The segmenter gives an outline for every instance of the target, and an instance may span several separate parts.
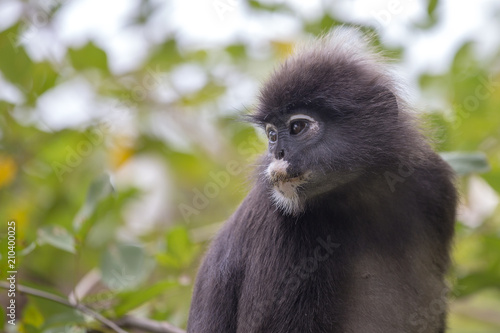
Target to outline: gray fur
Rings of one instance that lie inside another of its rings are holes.
[[[444,278],[450,262],[449,253],[454,227],[456,196],[452,170],[433,151],[418,130],[397,86],[377,56],[361,40],[355,31],[337,30],[303,49],[291,57],[273,73],[261,92],[259,105],[251,118],[259,126],[276,128],[278,139],[264,156],[253,188],[213,241],[200,268],[194,291],[188,326],[189,333],[257,333],[272,332],[323,333],[346,332],[445,332],[446,290]],[[293,136],[290,131],[290,116],[303,113],[318,123]],[[290,209],[280,207],[280,200],[287,200],[287,195],[296,195]],[[272,199],[277,190],[282,190],[284,197]]]

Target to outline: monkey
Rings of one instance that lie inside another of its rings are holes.
[[[429,139],[425,136],[401,85],[384,58],[370,46],[370,39],[355,29],[338,28],[302,47],[278,66],[261,89],[255,110],[246,117],[267,134],[268,149],[259,160],[253,185],[247,196],[213,239],[200,267],[195,282],[187,328],[188,333],[309,333],[366,332],[381,333],[446,332],[447,290],[446,275],[451,262],[450,253],[453,238],[457,199],[454,171],[434,151]]]

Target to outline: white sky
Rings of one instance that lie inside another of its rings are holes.
[[[139,0],[68,0],[56,16],[52,27],[48,27],[42,16],[20,39],[33,59],[40,60],[47,58],[57,62],[62,60],[67,46],[79,47],[92,40],[106,51],[111,70],[118,74],[125,73],[139,66],[147,54],[151,46],[164,40],[166,36],[175,34],[183,48],[210,48],[228,44],[237,39],[246,41],[257,49],[270,40],[295,40],[301,30],[300,21],[288,14],[269,14],[256,16],[250,13],[242,0],[190,0],[154,1],[157,7],[145,30],[130,25],[130,20],[138,11]],[[394,46],[403,45],[408,47],[401,66],[410,81],[414,81],[418,74],[424,71],[435,73],[446,71],[456,50],[468,39],[477,40],[479,53],[488,57],[500,42],[500,23],[491,16],[500,9],[498,1],[494,0],[459,1],[441,0],[438,8],[439,22],[437,26],[429,30],[410,29],[411,25],[419,22],[426,17],[426,0],[346,0],[336,2],[330,10],[335,16],[350,22],[368,24],[376,27],[385,42]],[[95,108],[91,101],[92,91],[82,82],[72,82],[48,92],[40,100],[39,107],[42,118],[51,128],[56,129],[75,125],[75,119],[87,119],[93,115],[74,114]],[[189,91],[206,80],[195,68],[188,66],[177,70],[172,75],[173,84]],[[326,1],[317,0],[307,1],[294,0],[286,1],[272,1],[268,3],[287,3],[304,18],[312,20],[318,18]],[[4,29],[14,23],[20,12],[20,2],[16,0],[3,0],[0,4],[0,29]],[[0,98],[19,102],[19,96],[13,87],[0,77]],[[64,106],[56,106],[69,98],[73,101],[71,112],[59,112]],[[84,86],[84,94],[74,94],[69,91],[71,86]],[[57,0],[43,0],[46,9],[57,5]],[[185,79],[192,73],[192,80]],[[241,80],[242,84],[248,85],[247,81]]]
[[[267,14],[257,16],[249,13],[242,0],[154,0],[157,8],[145,29],[134,27],[129,21],[138,11],[139,0],[68,0],[55,17],[51,27],[40,17],[23,35],[21,39],[31,57],[36,60],[49,59],[55,63],[63,62],[67,46],[79,47],[91,40],[106,51],[111,72],[122,75],[141,65],[153,45],[161,42],[173,34],[183,48],[216,48],[239,40],[247,43],[253,56],[262,57],[270,40],[293,41],[300,37],[301,22],[290,14]],[[426,17],[426,0],[344,0],[336,2],[331,11],[335,17],[354,23],[367,24],[377,28],[385,43],[395,46],[405,46],[406,51],[400,66],[403,77],[414,83],[418,74],[424,72],[437,73],[446,71],[458,47],[471,38],[478,42],[478,54],[488,58],[500,43],[500,22],[491,15],[496,12],[500,17],[500,2],[496,0],[477,0],[473,1],[441,0],[438,10],[439,24],[430,30],[411,29],[411,25],[419,22]],[[123,135],[134,135],[137,128],[134,113],[123,106],[116,106],[113,101],[103,100],[96,92],[92,84],[81,76],[66,81],[40,96],[33,119],[25,119],[27,112],[18,118],[23,122],[37,121],[44,130],[56,130],[68,127],[78,127],[92,119],[99,118]],[[144,226],[165,218],[171,208],[164,205],[168,201],[168,193],[164,190],[168,184],[162,165],[141,156],[116,174],[117,184],[131,182],[143,189],[149,196],[125,215],[130,223],[141,220],[141,230],[145,230]],[[238,110],[253,103],[258,86],[256,80],[221,64],[212,74],[220,77],[228,84],[229,90],[220,103],[222,110]],[[206,73],[195,65],[186,64],[174,69],[166,81],[163,76],[154,91],[162,101],[176,98],[176,91],[183,93],[198,90],[207,80]],[[151,116],[151,130],[161,132],[171,144],[181,147],[187,140],[171,128],[167,119],[157,117],[169,117],[167,113]],[[312,21],[318,18],[327,0],[286,1],[301,17]],[[21,0],[0,0],[0,31],[17,21],[21,11]],[[22,93],[7,82],[0,73],[0,98],[15,103],[22,103]],[[49,10],[61,0],[39,0]],[[209,117],[203,109],[196,117]],[[271,3],[280,1],[266,0]]]

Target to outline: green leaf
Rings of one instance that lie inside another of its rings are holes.
[[[182,180],[189,182],[192,184],[197,184],[205,179],[207,172],[207,166],[210,167],[202,154],[193,154],[175,151],[171,151],[166,153],[169,164],[173,171],[177,175],[176,178]]]
[[[193,244],[190,240],[186,229],[182,227],[176,227],[169,231],[167,235],[167,251],[172,254],[179,258],[186,258],[186,255],[190,250]]]
[[[62,326],[52,327],[48,329],[43,330],[42,333],[59,333],[63,332],[80,333],[84,333],[88,332],[86,328],[81,325],[77,323],[66,323],[66,324]]]
[[[326,33],[334,27],[340,24],[340,22],[338,21],[330,15],[328,14],[324,14],[320,21],[316,21],[309,23],[306,24],[305,29],[306,32],[316,35],[320,35]]]
[[[0,70],[5,78],[9,81],[20,87],[22,87],[25,92],[32,81],[32,71],[33,63],[22,46],[19,44],[21,40],[22,30],[18,24],[0,33],[0,52],[2,59],[0,62]]]
[[[241,59],[246,57],[246,46],[243,44],[234,44],[227,47],[226,48],[226,52],[228,52],[233,59]]]
[[[153,263],[150,257],[146,255],[141,247],[128,244],[113,244],[106,249],[102,256],[100,266],[103,282],[112,290],[123,290],[132,288],[140,284],[149,274],[153,267]]]
[[[167,266],[174,268],[182,268],[187,266],[191,263],[198,251],[198,246],[190,240],[187,230],[182,227],[176,227],[167,232],[166,241],[167,248],[166,253],[161,253],[157,255],[158,261]]]
[[[441,157],[447,162],[448,162],[458,175],[465,175],[473,173],[481,173],[488,172],[490,168],[487,158],[485,154],[481,152],[463,153],[465,152],[448,152],[444,153],[440,153]]]
[[[149,66],[152,66],[156,69],[163,71],[169,70],[176,65],[184,61],[184,58],[180,55],[177,44],[176,40],[172,39],[162,44],[162,45],[153,52],[148,62]]]
[[[470,79],[474,79],[474,71],[477,71],[478,67],[479,67],[475,57],[475,44],[471,41],[466,41],[460,48],[456,53],[451,66],[451,74],[453,74],[455,78],[455,83],[459,84],[464,72],[469,74]]]
[[[259,10],[273,12],[277,11],[282,12],[290,12],[290,10],[286,5],[282,4],[269,4],[261,3],[260,1],[252,0],[247,1],[249,5],[252,9]]]
[[[64,309],[59,306],[50,309],[53,314],[49,316],[47,316],[43,326],[44,328],[43,333],[49,332],[54,333],[67,332],[64,330],[68,330],[71,332],[82,332],[76,329],[85,324],[85,317],[82,313],[77,310],[65,307]],[[44,301],[43,304],[50,308],[53,302]],[[39,306],[43,311],[48,309],[43,308]]]
[[[49,62],[34,63],[30,58],[22,45],[21,46],[23,32],[21,27],[16,25],[0,33],[0,53],[2,57],[2,61],[0,61],[0,70],[5,78],[10,82],[17,86],[27,97],[27,103],[33,106],[39,96],[54,86],[58,77],[57,73]]]
[[[83,47],[79,49],[69,49],[68,52],[71,62],[76,70],[83,70],[91,68],[95,68],[99,69],[104,72],[108,73],[108,68],[107,57],[106,53],[91,42],[90,42]]]
[[[44,318],[42,314],[39,310],[37,306],[33,302],[29,302],[27,306],[24,308],[23,313],[23,323],[25,324],[29,324],[39,329],[44,322]]]
[[[140,306],[150,300],[158,296],[162,295],[168,290],[177,288],[179,285],[179,283],[175,281],[161,281],[152,286],[148,288],[126,292],[121,293],[118,297],[119,302],[115,309],[115,314],[118,318],[126,314],[130,311]]]
[[[24,327],[23,333],[38,333],[40,332],[40,328],[35,326],[33,326],[24,322],[23,323],[23,329]],[[46,331],[42,332],[45,333],[45,332]]]
[[[30,74],[32,79],[28,86],[25,88],[28,98],[28,103],[34,105],[39,96],[43,94],[46,91],[54,87],[56,83],[58,76],[57,72],[55,72],[51,64],[47,62],[43,62],[41,63],[34,63],[32,67],[32,71]]]
[[[427,9],[429,17],[433,17],[434,15],[435,9],[437,8],[439,1],[437,0],[429,0]]]
[[[226,87],[212,81],[206,84],[203,88],[196,92],[187,96],[183,96],[181,100],[182,106],[196,106],[203,103],[210,102],[215,100],[224,94],[226,90]]]
[[[87,195],[86,200],[84,204],[78,212],[75,217],[73,221],[73,225],[74,231],[81,235],[81,231],[85,223],[94,212],[98,203],[102,200],[109,196],[114,190],[114,189],[111,183],[110,176],[107,174],[103,174],[94,180],[90,186]],[[84,231],[91,227],[87,225]]]
[[[3,308],[3,307],[4,306],[0,307],[0,327],[4,327],[5,323],[6,314]]]
[[[39,228],[37,234],[37,241],[39,245],[48,244],[60,249],[71,253],[75,253],[75,244],[73,236],[63,227],[58,225],[50,225]]]
[[[459,298],[467,296],[471,294],[476,293],[484,289],[491,288],[500,288],[500,282],[498,274],[493,274],[490,272],[484,271],[480,271],[469,274],[466,276],[458,279],[456,291],[454,292]]]

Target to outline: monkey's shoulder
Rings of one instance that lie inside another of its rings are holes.
[[[242,251],[245,250],[244,246],[252,237],[256,237],[262,230],[260,230],[265,221],[272,215],[279,216],[272,207],[268,195],[264,189],[257,185],[251,190],[233,214],[226,220],[221,228],[212,242],[211,251],[227,252],[228,251],[232,252],[231,255],[236,255],[240,256]]]
[[[436,212],[441,212],[441,218],[450,219],[454,219],[458,197],[455,182],[455,174],[449,165],[436,154],[431,154],[427,163],[416,168],[414,178],[413,176],[411,186],[414,186],[416,191],[419,195],[423,208],[428,208]]]

